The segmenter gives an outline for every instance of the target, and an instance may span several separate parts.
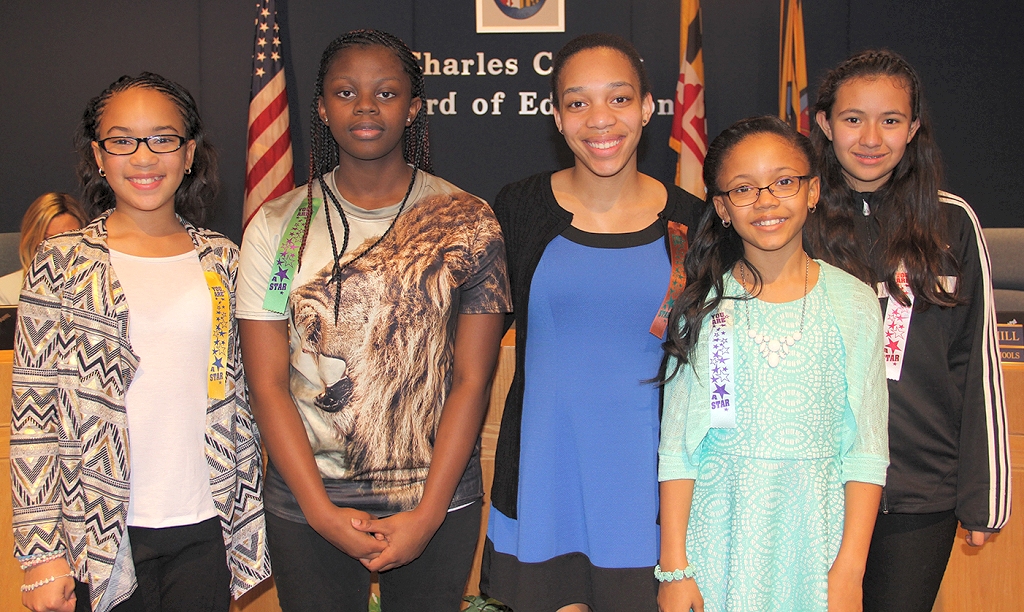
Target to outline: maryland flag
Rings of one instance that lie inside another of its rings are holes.
[[[802,12],[802,0],[780,0],[780,68],[779,91],[779,117],[784,120],[804,135],[809,135],[810,130],[807,86],[806,58]]]
[[[702,169],[708,146],[704,98],[704,74],[702,50],[702,30],[699,0],[681,0],[680,55],[680,68],[676,91],[673,122],[669,144],[679,154],[675,183],[700,199],[705,199],[705,188],[702,178]]]

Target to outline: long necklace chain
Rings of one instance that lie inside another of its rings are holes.
[[[746,280],[745,276],[746,266],[744,262],[740,261],[740,276],[741,284],[747,293],[748,298],[743,300],[746,319],[747,334],[758,347],[758,352],[767,362],[769,366],[773,368],[777,367],[786,356],[794,345],[801,340],[804,326],[809,277],[809,267],[810,259],[804,252],[805,262],[805,274],[803,295],[801,299],[801,313],[799,327],[797,332],[778,339],[772,338],[763,332],[757,332],[752,329],[750,323],[750,306],[748,302],[754,298],[746,288]]]
[[[326,211],[326,220],[332,248],[333,260],[332,272],[329,283],[336,283],[334,311],[335,322],[339,318],[341,272],[348,266],[361,258],[383,241],[385,237],[389,234],[405,207],[413,189],[419,169],[414,165],[412,175],[407,190],[395,215],[385,232],[379,236],[375,242],[343,264],[339,263],[348,248],[350,233],[350,226],[346,214],[337,197],[327,184],[322,173],[318,178],[322,190],[332,202],[342,221],[344,231],[340,252],[337,248],[336,240],[331,221],[331,216],[329,210]]]

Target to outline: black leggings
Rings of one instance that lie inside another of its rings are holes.
[[[269,545],[280,606],[284,612],[366,612],[372,575],[360,562],[336,548],[306,524],[292,522],[267,512],[266,516]],[[482,503],[478,500],[469,506],[449,513],[421,555],[411,563],[379,574],[382,612],[458,612],[469,574],[480,529]]]
[[[879,514],[872,537],[863,585],[864,612],[930,612],[934,604],[956,536],[957,521],[953,510],[943,512],[924,514]]]
[[[193,525],[152,529],[129,526],[128,531],[138,585],[130,597],[113,608],[111,612],[228,612],[230,604],[230,576],[219,518],[215,517]],[[76,612],[91,612],[88,586],[76,581]]]

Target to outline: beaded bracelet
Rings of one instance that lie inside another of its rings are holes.
[[[65,552],[64,549],[47,553],[42,553],[23,561],[20,566],[22,570],[26,570],[54,559],[64,557]]]
[[[669,572],[662,571],[660,564],[655,566],[654,573],[655,578],[660,582],[665,582],[680,581],[686,578],[694,578],[696,573],[692,564],[688,564],[685,569],[679,569]]]
[[[50,583],[62,578],[75,576],[73,572],[68,572],[68,573],[52,576],[49,577],[30,584],[22,585],[20,588],[22,592],[30,592],[42,586]]]

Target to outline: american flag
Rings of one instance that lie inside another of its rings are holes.
[[[701,16],[699,0],[681,0],[680,51],[680,69],[676,90],[670,147],[679,153],[675,184],[701,199],[705,197],[702,169],[708,145],[704,98],[704,77]]]
[[[261,0],[256,5],[255,34],[252,81],[249,106],[245,193],[243,213],[243,229],[263,203],[294,189],[294,177],[285,72],[283,63],[281,35],[274,0]]]
[[[780,0],[780,65],[779,116],[802,134],[809,135],[810,131],[808,100],[808,85],[801,0]]]

